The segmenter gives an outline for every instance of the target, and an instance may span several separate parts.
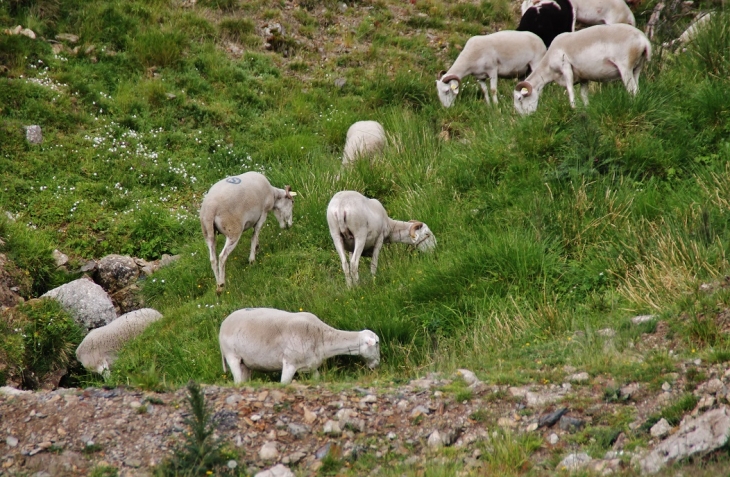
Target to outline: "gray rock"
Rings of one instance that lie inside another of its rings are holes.
[[[434,430],[430,435],[427,441],[428,446],[431,448],[439,448],[443,446],[444,444],[442,440],[442,437],[438,430]]]
[[[163,254],[160,260],[159,266],[161,267],[165,267],[175,262],[180,259],[181,255],[173,255]]]
[[[422,405],[417,405],[412,411],[410,415],[411,418],[415,418],[421,415],[427,415],[431,412],[430,411],[429,409]]]
[[[667,435],[671,431],[672,427],[666,419],[662,418],[661,420],[657,422],[654,426],[652,426],[650,430],[650,434],[654,437],[661,438]]]
[[[339,436],[342,432],[342,431],[338,422],[329,420],[324,424],[323,430],[324,434],[335,436]]]
[[[692,456],[705,454],[726,445],[730,437],[730,409],[726,406],[709,411],[696,418],[684,420],[677,432],[663,441],[648,454],[639,460],[639,465],[644,473],[655,473],[665,466],[679,460]]]
[[[465,381],[468,386],[480,381],[472,371],[465,369],[457,369],[456,374],[460,377]]]
[[[136,281],[139,276],[139,271],[136,263],[132,257],[113,254],[104,257],[99,261],[96,272],[96,282],[111,294],[127,287]]]
[[[80,271],[81,272],[83,273],[92,272],[96,269],[97,265],[96,261],[94,260],[90,260],[85,263],[85,264],[81,266]]]
[[[278,464],[273,467],[263,471],[256,473],[254,477],[294,477],[295,475],[290,469],[282,464]]]
[[[340,77],[335,80],[334,83],[335,86],[340,89],[343,88],[346,83],[346,78]]]
[[[32,39],[36,39],[36,35],[34,31],[28,28],[24,28],[18,33]]]
[[[304,425],[293,423],[288,423],[288,430],[290,434],[296,438],[301,438],[305,436],[310,433],[310,428]]]
[[[12,448],[17,446],[19,442],[19,441],[16,437],[12,436],[8,436],[6,439],[6,442],[7,446]]]
[[[60,267],[64,266],[68,264],[69,260],[68,256],[56,249],[54,249],[52,253],[52,255],[55,261],[56,267]]]
[[[662,387],[661,387],[663,391],[668,392],[671,390],[671,384],[665,381],[662,385]]]
[[[608,337],[613,337],[616,335],[616,331],[614,329],[610,328],[607,328],[599,330],[596,332],[599,336]]]
[[[43,140],[41,127],[37,125],[31,125],[25,127],[26,139],[30,144],[41,144]]]
[[[548,442],[552,445],[556,445],[559,441],[559,437],[557,434],[553,433],[551,433],[548,437]]]
[[[73,44],[77,43],[79,41],[79,37],[77,35],[71,34],[64,33],[60,34],[56,34],[55,39],[59,41],[64,41]]]
[[[568,377],[569,382],[584,382],[589,381],[590,377],[590,375],[586,372],[582,372],[580,373],[574,374]]]
[[[572,453],[565,457],[557,466],[557,470],[566,470],[570,471],[575,470],[579,470],[586,467],[593,459],[589,455],[585,453]]]
[[[275,460],[278,458],[279,454],[277,443],[276,441],[266,441],[263,445],[259,451],[259,457],[261,460],[268,461]]]
[[[657,315],[639,315],[641,316],[636,316],[631,319],[632,323],[636,325],[637,325],[651,321],[655,319]]]
[[[620,388],[620,396],[625,399],[630,399],[640,388],[639,383],[632,383],[627,385]]]
[[[44,294],[41,298],[49,298],[58,301],[61,305],[74,319],[80,325],[88,330],[109,324],[117,317],[112,301],[103,288],[87,278],[81,278],[65,284]]]
[[[568,390],[565,389],[560,389],[556,391],[547,391],[540,393],[528,391],[525,394],[526,403],[528,407],[541,407],[553,403],[562,399]]]
[[[538,421],[538,427],[550,427],[560,420],[561,417],[568,411],[568,407],[563,407],[551,413],[541,416]]]
[[[585,422],[580,419],[567,416],[562,416],[559,422],[560,429],[567,431],[576,431],[580,429],[584,426]]]

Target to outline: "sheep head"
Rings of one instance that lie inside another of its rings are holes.
[[[424,252],[433,250],[437,244],[435,236],[425,223],[413,220],[409,221],[411,225],[409,230],[409,234],[413,242],[413,245],[420,251]]]
[[[532,84],[526,81],[522,81],[516,84],[513,94],[515,110],[522,115],[527,115],[536,111],[539,97],[539,92],[533,88]]]
[[[368,368],[372,369],[379,365],[380,359],[379,337],[373,332],[369,330],[364,330],[360,332],[360,340],[359,353],[366,361]]]
[[[441,72],[437,77],[436,84],[438,96],[443,106],[447,108],[451,106],[459,92],[460,86],[460,80],[458,76],[452,74],[444,76],[445,72]]]
[[[292,226],[293,222],[293,209],[294,201],[293,197],[296,196],[296,192],[292,192],[289,185],[287,185],[284,190],[284,194],[278,193],[273,208],[274,214],[278,221],[281,228],[287,228]]]

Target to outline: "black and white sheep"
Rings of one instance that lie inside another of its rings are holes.
[[[374,332],[367,330],[357,332],[338,330],[326,324],[314,315],[306,312],[292,313],[272,308],[247,308],[232,312],[220,326],[219,340],[224,372],[227,362],[236,384],[250,379],[252,370],[273,372],[281,370],[281,383],[290,384],[296,371],[310,371],[318,378],[318,368],[325,359],[338,355],[358,355],[365,358],[367,366],[372,369],[378,365],[380,360],[379,338]]]
[[[550,46],[555,37],[562,33],[575,31],[575,11],[573,6],[569,0],[541,0],[534,4],[524,9],[520,22],[516,30],[532,32],[541,38],[547,48]]]
[[[635,26],[635,18],[629,7],[624,0],[569,0],[573,8],[575,20],[583,24],[588,25],[608,24],[623,23]],[[528,8],[553,3],[553,0],[524,0],[521,7],[523,16]]]
[[[537,63],[546,52],[546,48],[542,40],[533,33],[525,31],[502,31],[488,35],[470,37],[463,49],[449,70],[439,74],[436,81],[437,92],[442,105],[447,108],[451,106],[459,92],[461,82],[465,76],[473,75],[477,80],[485,96],[485,100],[489,103],[489,91],[491,90],[493,102],[498,104],[497,89],[498,78],[512,78],[524,75],[529,67],[534,69]],[[490,88],[487,90],[486,78],[490,78]]]
[[[359,121],[352,124],[348,130],[345,144],[343,152],[343,164],[346,165],[351,163],[360,158],[370,156],[379,152],[385,147],[386,141],[386,137],[384,129],[382,125],[376,121]]]
[[[287,186],[283,189],[273,187],[262,173],[248,172],[243,174],[226,178],[213,185],[204,198],[200,210],[200,218],[203,234],[209,250],[210,261],[216,280],[218,293],[222,292],[225,282],[225,264],[229,255],[236,246],[243,232],[250,228],[254,228],[251,243],[249,262],[254,263],[260,233],[269,212],[273,211],[282,229],[292,226],[292,216],[295,193]],[[221,233],[227,238],[219,257],[216,257],[215,232]]]
[[[76,358],[87,370],[101,374],[106,374],[117,357],[118,351],[130,340],[139,335],[152,323],[163,317],[159,312],[150,308],[144,308],[124,314],[105,326],[93,329],[84,338],[76,350]]]
[[[513,93],[515,109],[521,114],[529,114],[536,111],[540,94],[547,83],[554,82],[567,89],[571,107],[575,107],[573,84],[577,83],[581,84],[581,96],[584,104],[588,104],[588,81],[604,82],[621,79],[629,92],[634,96],[638,91],[638,84],[640,72],[645,62],[651,59],[651,43],[640,30],[625,24],[593,26],[576,32],[561,34],[556,38],[535,70],[523,81],[517,84]]]
[[[372,251],[371,270],[372,276],[376,274],[379,253],[384,243],[393,242],[403,243],[415,246],[420,251],[431,251],[437,244],[436,238],[427,225],[418,221],[404,222],[390,219],[381,203],[375,199],[370,199],[355,191],[341,191],[334,195],[327,208],[327,220],[333,241],[340,258],[347,285],[351,286],[359,281],[358,268],[360,256],[366,251]],[[352,252],[349,265],[345,251]]]

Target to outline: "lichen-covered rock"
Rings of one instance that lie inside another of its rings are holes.
[[[110,293],[113,293],[127,287],[136,281],[139,276],[139,270],[137,264],[133,258],[126,256],[113,254],[106,256],[99,261],[96,273],[96,282]]]
[[[117,316],[114,306],[110,298],[103,288],[87,278],[81,278],[58,287],[44,294],[41,298],[50,298],[58,301],[65,310],[73,317],[76,322],[87,330],[106,325],[112,322]]]

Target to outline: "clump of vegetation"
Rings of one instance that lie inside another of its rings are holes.
[[[36,389],[48,378],[57,373],[65,370],[75,362],[75,350],[83,338],[84,331],[60,306],[55,300],[41,299],[27,302],[12,308],[7,308],[0,311],[0,351],[0,385],[11,384],[26,389]]]
[[[185,439],[174,452],[174,456],[162,463],[155,471],[155,476],[164,477],[198,476],[214,474],[224,476],[228,475],[233,476],[240,474],[234,470],[238,465],[229,466],[229,462],[234,459],[235,455],[225,450],[222,443],[211,436],[215,430],[215,425],[209,408],[206,404],[204,395],[196,381],[190,381],[187,386],[188,394],[187,400],[190,407],[191,416],[185,420],[185,424],[189,427],[190,431],[185,433]]]

